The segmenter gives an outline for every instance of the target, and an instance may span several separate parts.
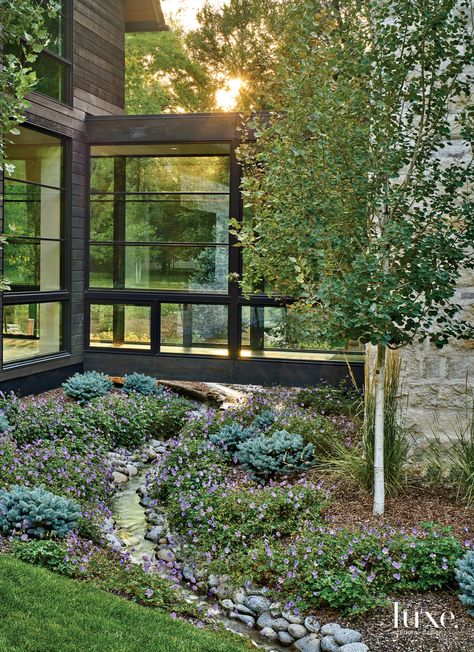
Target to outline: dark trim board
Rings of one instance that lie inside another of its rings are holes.
[[[253,384],[267,386],[277,385],[298,387],[326,383],[336,385],[345,380],[348,386],[352,386],[346,362],[319,362],[271,360],[234,360],[215,357],[164,354],[157,356],[120,352],[96,350],[84,352],[84,371],[93,370],[118,376],[135,371],[148,374],[161,379],[244,384]],[[364,363],[351,363],[352,372],[359,387],[363,387],[364,377]]]
[[[4,381],[0,383],[0,391],[4,393],[14,392],[20,396],[24,396],[38,394],[58,387],[72,375],[77,372],[83,372],[83,364],[76,364],[70,366],[57,368],[47,371],[32,373],[28,376],[20,377]]]

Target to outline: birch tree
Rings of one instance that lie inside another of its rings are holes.
[[[249,120],[258,141],[242,145],[241,157],[245,172],[243,187],[245,201],[254,218],[237,230],[241,246],[247,250],[246,274],[266,280],[276,295],[296,297],[293,309],[309,313],[322,339],[340,347],[349,339],[376,347],[376,396],[374,476],[374,515],[384,513],[384,374],[387,348],[395,349],[428,339],[440,349],[452,338],[465,339],[473,337],[473,327],[464,321],[454,298],[462,267],[473,267],[472,246],[474,239],[473,161],[474,111],[471,98],[473,57],[472,0],[408,0],[378,1],[325,0],[296,2],[286,29],[292,40],[279,50],[278,82],[270,116]]]

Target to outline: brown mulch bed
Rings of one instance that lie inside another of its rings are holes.
[[[352,619],[350,623],[362,632],[364,641],[372,652],[474,652],[474,618],[469,616],[467,610],[460,602],[454,592],[441,591],[430,593],[398,596],[392,599],[399,602],[400,613],[407,609],[409,628],[404,628],[401,615],[399,628],[395,628],[394,615],[394,608],[376,610],[362,617],[358,622]],[[436,628],[423,613],[429,611],[440,628]],[[419,628],[415,628],[414,610],[419,612]],[[441,627],[440,618],[445,613],[445,627]],[[455,619],[450,619],[452,613]]]
[[[343,480],[332,483],[329,478],[325,484],[332,488],[332,498],[331,503],[323,513],[326,520],[336,527],[371,526],[389,525],[396,527],[412,528],[419,527],[421,523],[431,521],[443,525],[451,526],[454,533],[462,539],[471,539],[474,535],[474,507],[468,508],[457,500],[456,492],[450,487],[414,485],[408,487],[404,493],[395,497],[386,497],[386,509],[384,517],[374,517],[372,513],[372,496],[360,489],[352,482]],[[318,480],[322,476],[318,474]]]

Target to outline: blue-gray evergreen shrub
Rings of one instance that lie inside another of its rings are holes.
[[[0,412],[0,434],[6,432],[10,429],[10,425],[8,420],[6,416],[3,412]]]
[[[93,371],[82,373],[76,373],[62,385],[66,396],[75,400],[80,404],[84,404],[95,398],[103,396],[107,394],[113,388],[113,384],[107,375]]]
[[[231,454],[235,453],[240,445],[248,440],[257,436],[257,432],[250,427],[246,428],[235,422],[233,422],[222,427],[219,432],[210,436],[211,442],[224,448],[227,452]]]
[[[124,378],[124,384],[123,389],[125,393],[129,394],[133,392],[144,395],[157,395],[163,391],[162,387],[158,387],[156,379],[148,375],[137,373],[136,372],[129,375],[127,373]]]
[[[315,463],[313,444],[305,444],[301,435],[291,434],[284,430],[274,432],[270,437],[263,435],[250,439],[238,445],[237,454],[238,460],[253,477],[264,480],[276,475],[285,475],[308,469]]]
[[[6,535],[16,531],[25,532],[30,536],[37,538],[45,538],[49,535],[53,534],[59,537],[64,537],[78,525],[81,515],[79,508],[76,503],[65,498],[54,494],[42,488],[31,488],[15,486],[9,490],[0,490],[0,532]]]
[[[266,409],[256,416],[252,422],[251,427],[252,428],[263,432],[268,430],[275,424],[276,418],[272,410]]]
[[[462,603],[467,606],[470,614],[474,617],[474,551],[468,551],[466,555],[457,562],[456,567],[455,574],[460,590],[459,598]]]

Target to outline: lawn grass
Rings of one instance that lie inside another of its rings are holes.
[[[243,652],[250,649],[244,644],[225,633],[220,634],[201,630],[181,621],[177,621],[153,609],[143,607],[106,593],[86,583],[67,579],[40,568],[26,564],[8,556],[0,555],[0,652]]]

